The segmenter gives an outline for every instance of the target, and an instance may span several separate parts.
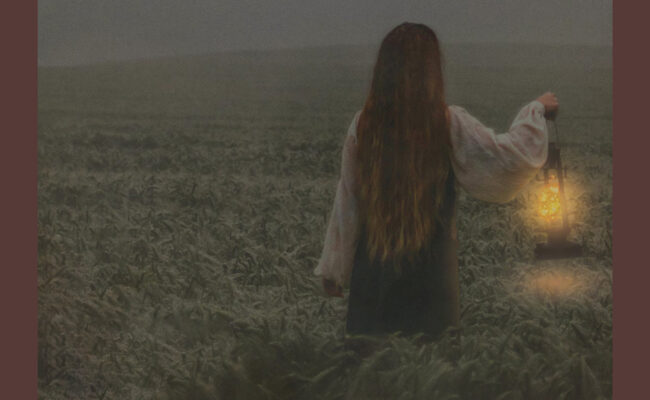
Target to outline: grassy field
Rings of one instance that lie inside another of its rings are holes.
[[[248,52],[73,67],[39,67],[39,238],[39,396],[44,399],[584,399],[612,398],[612,111],[611,48],[482,45],[456,45],[445,48],[448,98],[500,132],[505,130],[520,107],[548,89],[556,91],[562,107],[558,121],[568,175],[568,195],[574,239],[584,245],[585,258],[539,262],[533,261],[533,247],[539,239],[535,182],[511,203],[500,205],[478,202],[461,193],[459,217],[462,329],[460,345],[446,337],[426,346],[397,336],[384,341],[373,354],[363,357],[343,345],[346,300],[326,298],[312,272],[319,256],[338,175],[341,146],[350,119],[362,105],[369,82],[375,48],[339,47],[267,52]]]

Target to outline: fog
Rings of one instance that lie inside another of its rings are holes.
[[[248,0],[149,0],[41,0],[38,4],[38,57],[40,65],[66,65],[151,57],[209,53],[242,49],[269,49],[337,45],[376,45],[393,26],[405,21],[425,23],[434,29],[443,41],[450,43],[510,42],[612,46],[612,0],[590,1],[585,0],[530,2],[515,0],[406,1],[368,0],[278,0],[270,1]]]

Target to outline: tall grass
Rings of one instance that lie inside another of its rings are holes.
[[[320,254],[326,221],[333,198],[345,128],[363,101],[372,59],[358,49],[326,49],[299,52],[253,53],[73,68],[47,68],[39,70],[39,279],[39,397],[46,399],[583,399],[611,398],[612,347],[611,72],[608,67],[584,69],[573,64],[480,66],[482,60],[467,61],[466,49],[448,54],[449,98],[501,131],[524,101],[552,87],[564,106],[559,122],[563,140],[563,160],[569,167],[569,199],[575,239],[584,245],[585,258],[537,263],[531,258],[540,227],[535,214],[536,189],[533,184],[513,202],[503,205],[485,204],[460,194],[459,216],[462,328],[459,338],[450,334],[433,343],[398,336],[344,339],[345,300],[326,298],[312,272]]]

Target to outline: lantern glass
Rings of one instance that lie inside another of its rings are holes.
[[[539,213],[542,218],[546,235],[546,242],[537,244],[535,251],[537,259],[573,257],[582,255],[582,251],[580,246],[567,240],[570,230],[566,206],[565,183],[566,172],[562,165],[559,148],[554,142],[549,142],[549,151],[547,161],[543,168],[544,184],[539,199]]]
[[[560,185],[558,180],[556,174],[552,173],[549,176],[548,180],[543,186],[539,200],[539,213],[547,229],[550,228],[559,228],[562,224],[562,205],[560,197]]]

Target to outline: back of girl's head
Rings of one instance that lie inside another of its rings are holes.
[[[368,237],[368,250],[371,258],[394,259],[417,252],[436,231],[436,222],[441,220],[439,213],[445,192],[445,184],[449,170],[450,145],[439,44],[434,31],[422,24],[403,23],[389,32],[380,47],[370,89],[357,129],[361,213]]]
[[[441,54],[437,37],[432,29],[423,24],[403,23],[389,32],[382,42],[375,66],[372,87],[375,96],[387,100],[407,100],[413,103],[420,101],[431,101],[438,96],[441,100],[444,96],[441,62]]]

